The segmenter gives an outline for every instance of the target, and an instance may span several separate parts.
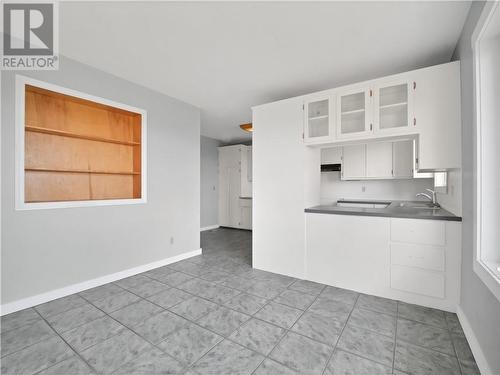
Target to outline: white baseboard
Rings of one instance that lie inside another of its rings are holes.
[[[208,226],[200,228],[200,232],[205,231],[211,230],[219,228],[219,225],[210,225],[212,226]]]
[[[476,363],[482,375],[494,375],[489,365],[471,326],[468,320],[460,306],[457,306],[457,315],[472,352],[476,361]]]
[[[1,305],[0,310],[0,316],[38,305],[44,303],[102,285],[144,272],[195,256],[200,255],[202,251],[200,249],[181,254],[147,264],[125,270],[112,274],[100,277],[65,287],[22,299]]]

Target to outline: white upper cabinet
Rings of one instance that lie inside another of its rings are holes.
[[[453,62],[346,86],[308,96],[304,108],[305,115],[304,136],[305,143],[322,144],[377,140],[392,137],[406,136],[416,139],[418,159],[417,169],[421,172],[461,168],[461,120],[460,97],[460,62]]]
[[[393,177],[402,179],[405,178],[410,178],[414,177],[414,167],[413,140],[407,140],[403,141],[398,141],[393,143]]]
[[[422,171],[441,170],[456,168],[461,168],[461,127],[460,62],[453,62],[416,71],[412,73],[416,83],[415,96],[415,109],[416,127],[419,133],[418,146],[418,169]]]
[[[379,142],[375,143],[370,143],[366,145],[366,178],[377,178],[384,179],[393,177],[392,170],[393,172],[393,146],[392,142]]]
[[[366,177],[366,145],[362,145],[344,146],[343,149],[341,178],[344,180],[351,180],[362,179]]]
[[[304,130],[304,141],[307,143],[325,142],[332,141],[333,137],[333,127],[332,109],[333,105],[331,96],[326,95],[314,98],[304,102],[305,121]]]
[[[387,142],[376,142],[342,147],[343,153],[341,179],[346,180],[383,179],[402,179],[413,178],[414,159],[413,156],[413,140],[402,140],[404,141]]]
[[[342,160],[342,147],[334,147],[332,148],[327,148],[321,149],[321,164],[341,164]]]
[[[394,134],[406,134],[412,131],[415,121],[413,110],[414,86],[414,82],[404,79],[398,80],[390,80],[387,82],[381,82],[375,86],[373,90],[374,94],[374,116],[373,120],[375,133],[391,135]]]
[[[345,139],[365,137],[372,131],[371,119],[372,115],[371,111],[372,105],[371,95],[372,91],[368,88],[361,88],[348,88],[337,91],[337,99],[336,103],[337,113],[337,139]]]

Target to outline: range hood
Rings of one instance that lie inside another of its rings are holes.
[[[321,172],[328,172],[337,171],[341,171],[341,164],[339,163],[337,164],[321,164]]]

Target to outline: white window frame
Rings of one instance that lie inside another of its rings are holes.
[[[495,12],[500,12],[499,2],[486,2],[482,12],[472,36],[473,63],[474,65],[474,111],[476,131],[475,165],[476,171],[476,184],[475,188],[476,198],[476,205],[474,215],[474,240],[475,246],[473,266],[474,271],[487,287],[496,297],[500,302],[500,271],[495,269],[496,266],[486,261],[482,255],[482,202],[482,145],[481,98],[481,60],[479,44],[486,31],[490,21],[491,21]]]
[[[15,151],[16,157],[15,164],[15,210],[49,209],[79,207],[85,207],[119,205],[142,204],[147,203],[147,113],[145,110],[120,103],[103,98],[28,77],[16,74],[15,122],[16,129],[15,136]],[[79,98],[122,109],[128,111],[141,114],[141,198],[119,199],[93,200],[60,201],[54,202],[25,202],[25,100],[25,90],[26,84]]]

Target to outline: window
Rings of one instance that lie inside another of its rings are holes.
[[[68,207],[145,202],[145,112],[141,110],[49,84],[18,76],[17,81],[17,142],[18,152],[17,209]]]
[[[474,270],[493,293],[500,301],[500,230],[500,166],[500,113],[499,99],[500,95],[500,9],[498,2],[487,2],[472,38],[472,44],[474,55],[475,104],[477,145],[476,164],[477,179],[476,244],[476,257],[474,263]]]

